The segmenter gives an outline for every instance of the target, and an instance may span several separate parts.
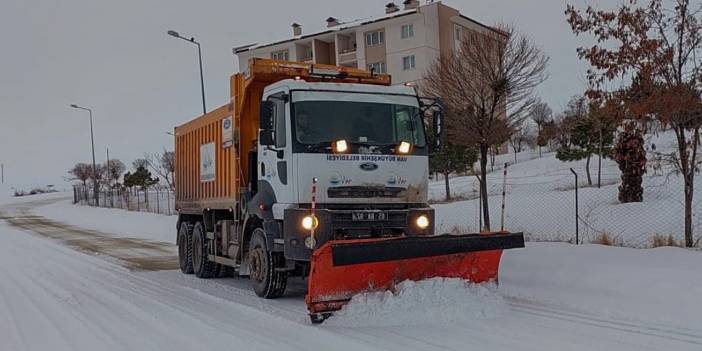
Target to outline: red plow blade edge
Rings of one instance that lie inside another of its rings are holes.
[[[396,284],[406,280],[416,281],[437,277],[465,279],[476,283],[496,281],[502,250],[524,247],[523,233],[493,233],[486,234],[447,235],[424,237],[410,237],[383,239],[370,239],[335,241],[328,241],[313,253],[306,300],[312,321],[321,321],[334,311],[338,310],[356,294],[373,291],[391,290]]]

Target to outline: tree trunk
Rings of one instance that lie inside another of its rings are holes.
[[[688,160],[686,151],[684,160],[681,153],[681,160],[688,164],[683,168],[684,172],[685,188],[685,243],[686,247],[691,247],[694,245],[692,216],[692,207],[694,192],[694,179],[697,160],[697,154],[700,137],[699,130],[698,128],[694,130],[690,143],[693,146]],[[682,137],[679,141],[683,140],[683,145],[688,145],[684,137],[684,130],[681,131]],[[688,151],[684,146],[680,148]]]
[[[496,151],[494,147],[493,148],[489,148],[490,156],[491,172],[495,171],[494,170],[495,158]]]
[[[590,166],[591,154],[588,154],[586,160],[586,173],[589,187],[590,186],[592,186],[592,181],[590,171]]]
[[[517,162],[517,147],[515,146],[513,146],[514,154],[514,161],[516,165]]]
[[[450,189],[449,180],[449,173],[451,172],[446,172],[444,173],[445,181],[445,187],[446,197],[446,201],[450,201],[451,199]]]
[[[694,171],[690,170],[689,175],[685,176],[685,238],[685,247],[691,247],[694,245],[693,238],[692,215],[692,206],[694,185],[693,181],[694,177]]]
[[[603,143],[602,132],[602,128],[600,128],[599,131],[599,137],[598,158],[598,168],[597,183],[597,187],[601,189],[601,178],[602,158]]]
[[[483,220],[484,224],[484,228],[489,231],[490,229],[490,221],[488,201],[487,182],[487,168],[489,147],[486,143],[481,143],[480,146],[481,159],[480,162],[481,169],[480,170],[481,174],[480,181],[480,189],[482,201]]]

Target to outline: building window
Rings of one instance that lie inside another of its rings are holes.
[[[282,50],[280,51],[272,52],[271,54],[271,58],[274,60],[285,61],[289,61],[289,51],[287,50]]]
[[[382,31],[376,31],[374,32],[370,32],[366,33],[366,46],[375,46],[384,43],[384,32]]]
[[[401,28],[401,38],[404,39],[409,38],[414,36],[414,33],[413,24],[406,24],[408,25],[403,25]]]
[[[415,57],[414,55],[410,55],[402,58],[403,70],[410,70],[415,68]]]
[[[381,61],[381,62],[372,63],[367,65],[368,70],[378,74],[386,74],[387,72],[386,63]]]

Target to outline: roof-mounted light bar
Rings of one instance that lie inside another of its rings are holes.
[[[273,82],[287,77],[292,78],[300,77],[300,79],[325,80],[384,85],[391,85],[391,77],[388,75],[380,75],[356,68],[336,66],[321,64],[314,64],[298,62],[288,62],[259,58],[252,58],[249,62],[249,68],[247,71],[247,79],[254,77],[260,81],[268,81]]]
[[[329,68],[320,68],[313,65],[310,69],[310,76],[315,76],[324,78],[328,77],[333,78],[344,78],[348,77],[348,72],[342,71],[337,69]]]

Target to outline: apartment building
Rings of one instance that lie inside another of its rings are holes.
[[[438,1],[428,1],[423,5],[417,0],[405,0],[399,5],[392,2],[387,4],[383,15],[372,18],[345,22],[334,17],[326,18],[326,29],[315,33],[305,34],[301,25],[292,23],[292,38],[266,44],[255,44],[234,48],[233,52],[238,57],[240,69],[245,69],[250,58],[256,57],[363,68],[377,72],[391,74],[394,84],[414,83],[420,86],[424,70],[441,55],[450,55],[461,42],[461,38],[466,37],[472,32],[484,33],[493,32],[500,34],[495,29],[463,15],[457,10]]]

